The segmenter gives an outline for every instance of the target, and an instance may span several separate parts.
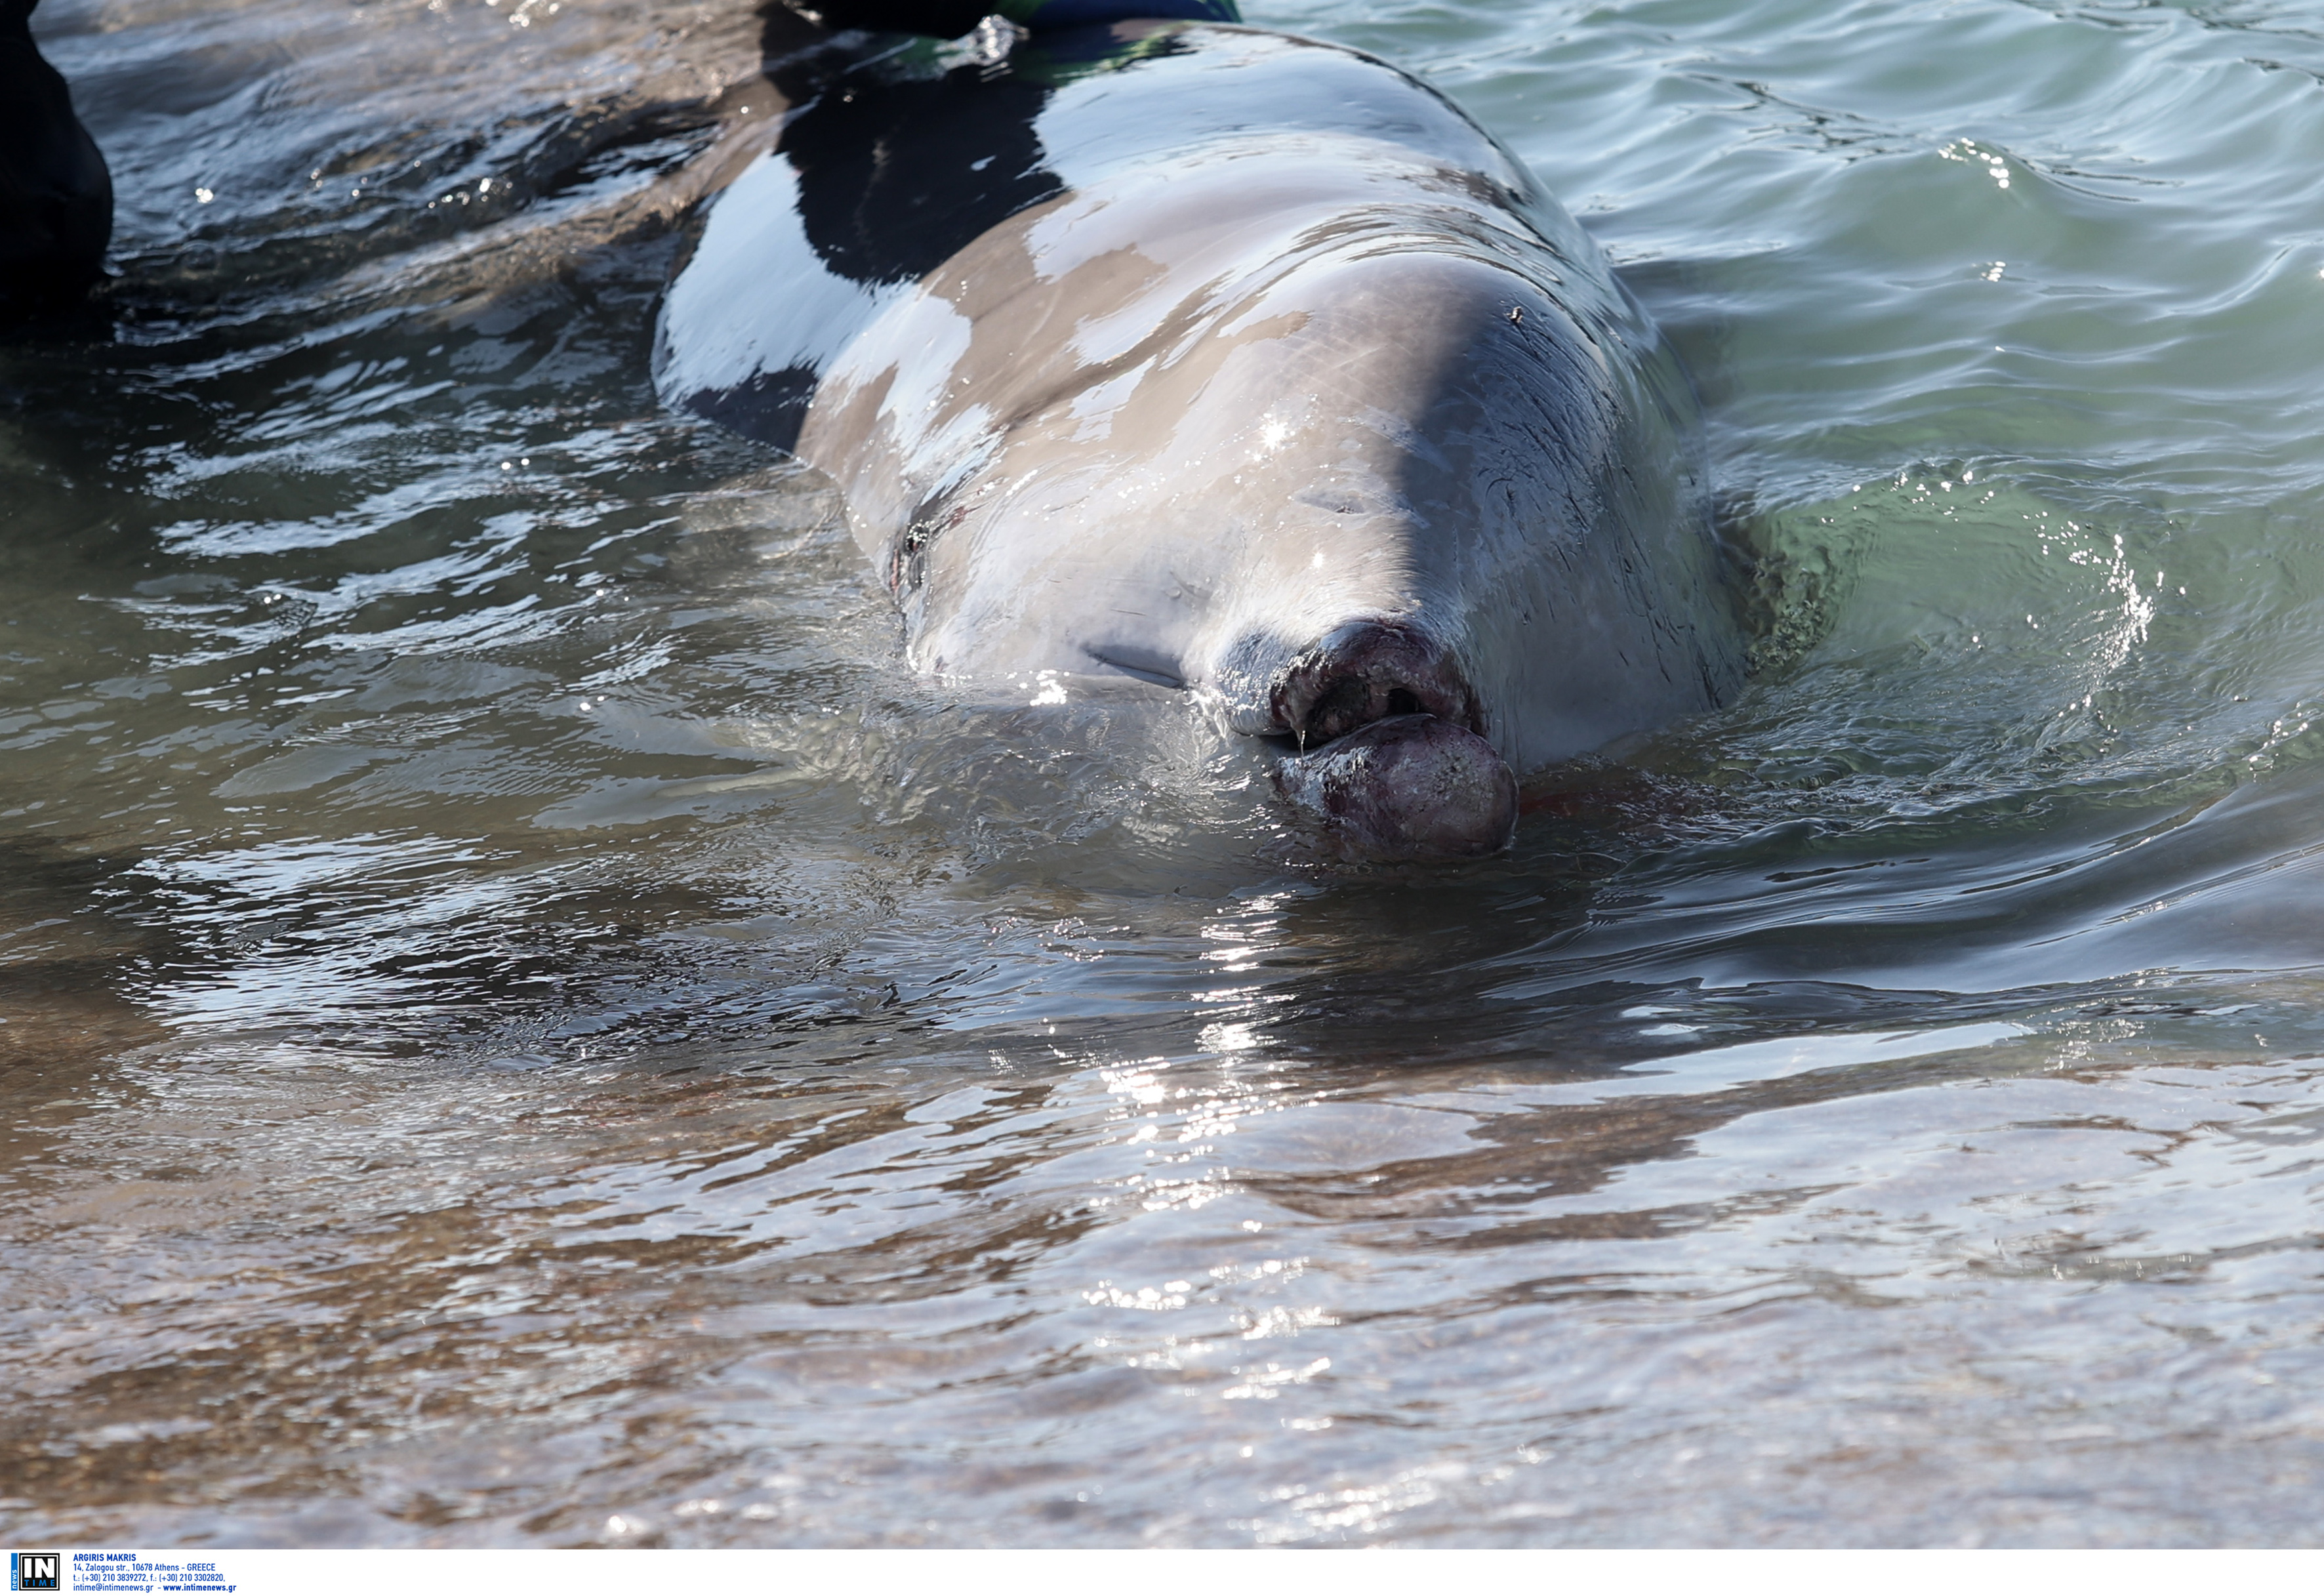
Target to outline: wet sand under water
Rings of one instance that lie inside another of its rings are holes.
[[[1368,47],[1429,76],[1511,143],[1598,234],[1697,374],[1732,523],[1759,561],[1759,673],[1731,709],[1611,755],[1526,820],[1513,857],[1453,872],[1323,871],[1287,851],[1256,766],[1158,697],[1037,706],[952,696],[899,672],[895,623],[815,479],[657,406],[645,378],[653,308],[725,88],[751,71],[754,23],[739,7],[380,0],[349,8],[46,0],[39,18],[123,191],[114,332],[0,352],[0,1531],[15,1543],[512,1545],[2315,1545],[2324,1484],[2324,32],[2292,7],[1616,4],[1256,8],[1254,20]]]

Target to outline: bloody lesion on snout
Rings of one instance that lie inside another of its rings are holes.
[[[1326,744],[1376,722],[1404,715],[1430,715],[1482,737],[1488,731],[1476,693],[1444,650],[1412,626],[1391,621],[1358,621],[1339,626],[1292,660],[1273,686],[1270,706],[1273,725],[1305,751]]]

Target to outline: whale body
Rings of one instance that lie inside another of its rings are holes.
[[[918,669],[998,681],[1117,674],[1184,688],[1275,752],[1277,788],[1353,855],[1459,857],[1504,847],[1516,821],[1517,776],[1720,703],[1741,678],[1741,632],[1709,510],[1684,375],[1591,241],[1508,153],[1435,91],[1362,52],[1238,25],[1137,23],[929,48],[856,33],[795,41],[768,69],[760,148],[712,200],[663,301],[654,370],[664,400],[801,456],[837,482],[854,534],[896,595]]]

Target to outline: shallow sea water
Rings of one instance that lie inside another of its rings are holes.
[[[1757,560],[1758,674],[1735,706],[1544,784],[1512,857],[1455,872],[1320,870],[1285,845],[1256,768],[1168,703],[977,700],[903,675],[896,623],[813,478],[656,404],[645,373],[655,300],[756,32],[747,7],[559,0],[46,0],[37,20],[117,175],[117,320],[109,333],[0,350],[0,1539],[265,1545],[2222,1545],[2324,1540],[2324,26],[2297,5],[1253,2],[1253,21],[1373,49],[1438,83],[1515,147],[1600,238],[1696,374],[1729,524]]]

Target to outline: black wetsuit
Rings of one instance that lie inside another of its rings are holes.
[[[38,53],[28,23],[36,0],[0,0],[0,318],[19,318],[76,304],[100,278],[112,221],[112,188],[104,158],[74,114],[65,79]]]

